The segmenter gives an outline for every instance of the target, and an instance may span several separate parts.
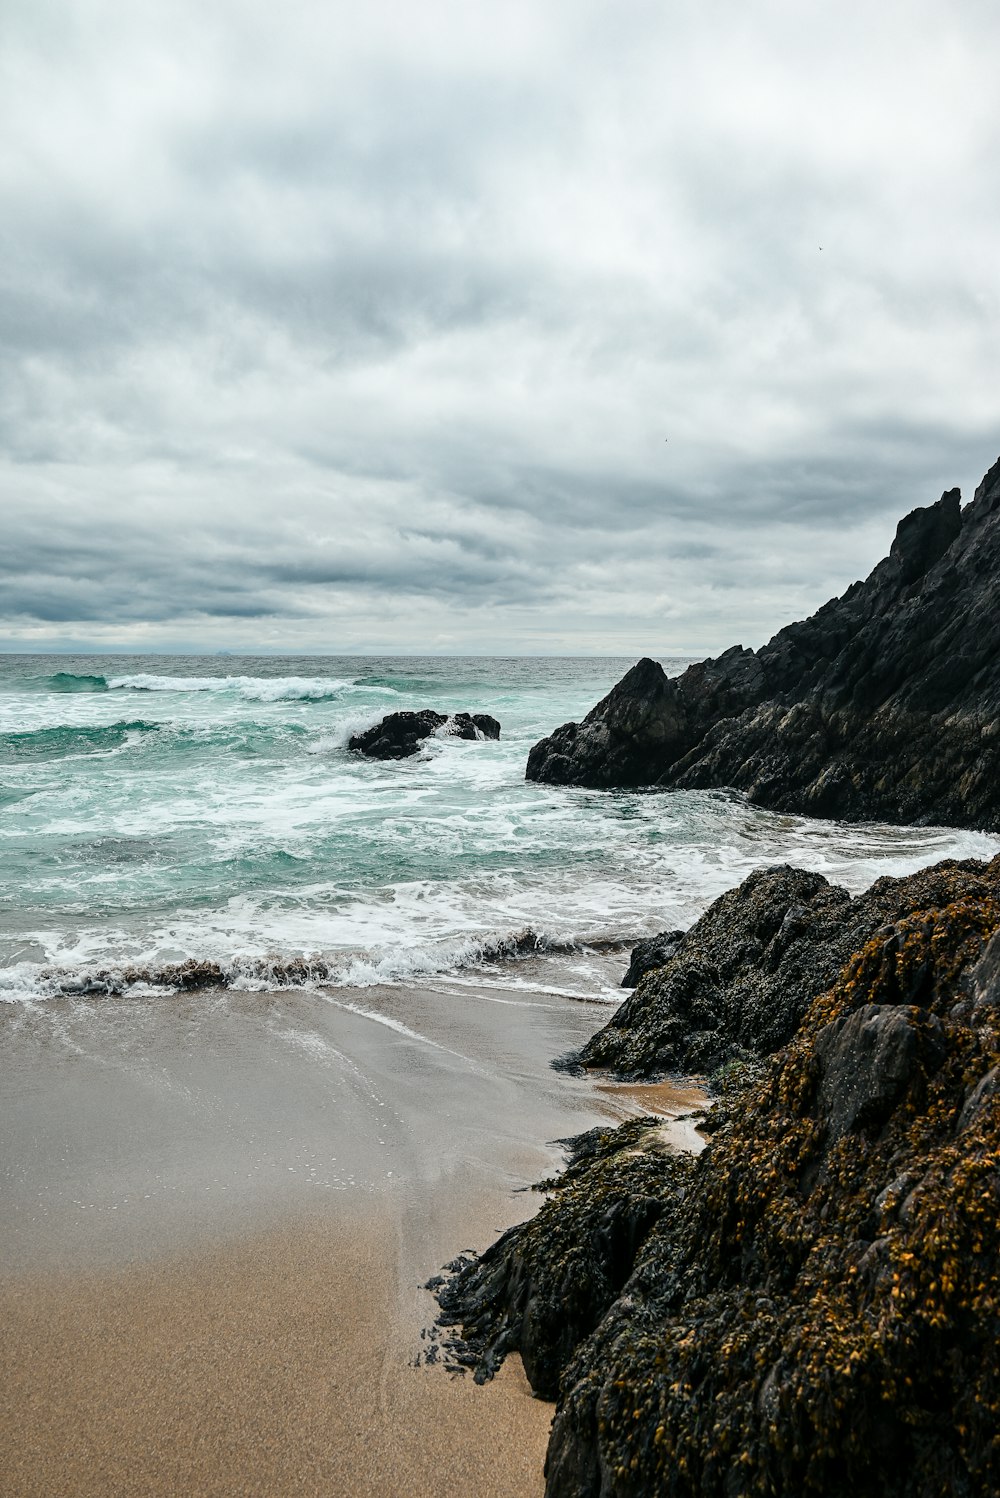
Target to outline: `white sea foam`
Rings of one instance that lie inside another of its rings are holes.
[[[352,681],[327,678],[226,676],[222,677],[196,676],[183,677],[150,673],[137,673],[108,677],[108,690],[177,693],[229,693],[251,702],[316,701],[337,697],[354,685]]]
[[[423,947],[391,947],[381,951],[333,951],[290,955],[272,952],[164,959],[162,952],[131,960],[100,961],[95,932],[75,942],[71,960],[48,962],[21,961],[0,968],[0,1001],[69,996],[97,997],[113,993],[155,995],[196,987],[223,986],[244,992],[262,992],[280,989],[359,988],[399,984],[433,976],[487,968],[497,977],[496,966],[573,950],[586,945],[528,928],[514,931],[426,943]]]

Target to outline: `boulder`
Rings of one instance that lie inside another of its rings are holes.
[[[499,740],[501,733],[501,726],[498,720],[487,714],[469,714],[464,712],[453,715],[443,729],[448,734],[468,740]]]
[[[408,757],[418,752],[424,739],[440,733],[468,740],[500,739],[501,724],[491,715],[460,713],[449,716],[432,710],[404,711],[391,713],[371,728],[350,738],[347,747],[368,757],[382,760]]]
[[[677,1072],[710,1074],[730,1063],[759,1059],[790,1041],[811,1002],[830,985],[847,958],[880,931],[889,939],[896,923],[916,908],[991,895],[1000,878],[1000,856],[989,863],[949,860],[902,878],[885,876],[855,898],[820,875],[785,865],[758,870],[712,904],[661,964],[650,969],[605,1025],[577,1053],[560,1061],[560,1067],[611,1067],[619,1076],[636,1079]],[[969,980],[992,994],[998,987],[992,961],[1000,967],[1000,943],[995,957],[986,956]],[[919,987],[894,996],[898,1003],[920,1005],[925,997]]]
[[[989,865],[943,866],[922,883],[896,881],[900,915],[863,943],[809,1004],[791,1042],[715,1108],[719,1123],[699,1156],[667,1155],[656,1131],[633,1121],[578,1154],[536,1217],[509,1231],[481,1259],[465,1258],[440,1288],[451,1363],[490,1378],[508,1351],[519,1351],[536,1393],[557,1399],[545,1468],[546,1498],[717,1498],[809,1494],[832,1498],[990,1498],[1000,1490],[1000,1368],[996,1357],[1000,1296],[1000,1012],[995,993],[1000,922],[1000,858]],[[765,928],[777,913],[777,901],[759,901]]]

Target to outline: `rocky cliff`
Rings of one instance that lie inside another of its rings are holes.
[[[504,1235],[480,1260],[464,1261],[440,1291],[444,1320],[463,1329],[451,1350],[457,1362],[488,1378],[508,1351],[519,1349],[536,1392],[558,1399],[546,1467],[546,1498],[729,1498],[744,1495],[800,1494],[817,1498],[986,1498],[1000,1490],[1000,1368],[996,1355],[1000,1315],[1000,862],[951,864],[896,885],[895,917],[873,934],[809,1004],[795,1036],[755,1080],[722,1100],[710,1142],[698,1158],[665,1154],[656,1129],[635,1122],[582,1141],[572,1165],[535,1218]],[[803,891],[832,921],[838,901]]]
[[[889,555],[870,574],[805,621],[788,626],[757,652],[737,646],[669,680],[656,662],[644,658],[580,724],[568,723],[534,746],[528,759],[527,778],[588,787],[735,788],[766,808],[848,820],[873,819],[1000,829],[1000,460],[963,510],[958,489],[901,520]]]

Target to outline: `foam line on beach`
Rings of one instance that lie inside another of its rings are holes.
[[[627,941],[617,938],[571,939],[550,937],[547,933],[527,927],[522,930],[430,945],[423,950],[394,948],[380,953],[336,953],[306,956],[236,956],[224,961],[191,957],[181,962],[61,965],[19,962],[0,970],[0,1001],[63,997],[95,998],[124,994],[136,996],[215,988],[260,992],[288,989],[366,988],[466,973],[471,987],[476,985],[476,969],[495,976],[495,969],[529,959],[626,950]],[[562,997],[560,988],[541,985],[541,990]],[[524,984],[532,992],[538,985]]]

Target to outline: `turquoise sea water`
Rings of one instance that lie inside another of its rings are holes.
[[[134,988],[164,981],[163,967],[189,958],[218,962],[239,987],[300,981],[305,957],[316,981],[361,985],[456,970],[514,984],[546,982],[611,994],[608,964],[588,960],[591,948],[689,922],[717,895],[757,866],[786,860],[817,869],[857,891],[881,873],[904,873],[943,856],[990,855],[1000,840],[959,830],[843,826],[762,812],[727,793],[608,794],[526,784],[522,775],[529,746],[559,723],[583,715],[633,663],[619,659],[276,657],[0,656],[0,996],[12,1000],[121,981],[124,968],[144,969]],[[503,724],[499,743],[435,738],[411,761],[372,764],[346,751],[348,736],[394,709],[489,711]],[[562,968],[540,978],[539,966],[504,960],[527,950],[561,952]]]

